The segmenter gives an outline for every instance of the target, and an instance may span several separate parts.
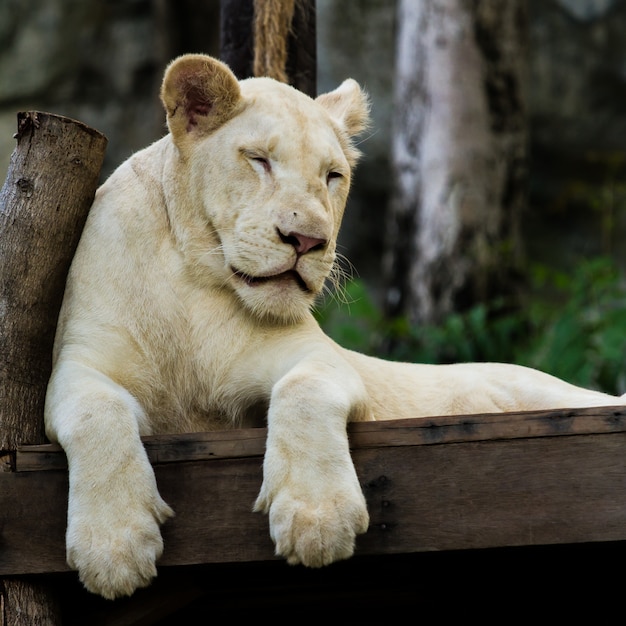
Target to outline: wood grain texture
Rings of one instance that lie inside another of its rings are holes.
[[[455,416],[354,423],[348,425],[348,433],[352,448],[434,445],[448,443],[552,436],[626,432],[626,406],[607,407]],[[266,428],[257,428],[174,435],[157,435],[142,438],[152,464],[257,456],[265,452]],[[67,465],[63,451],[57,444],[18,446],[16,457],[16,471],[42,471],[50,469],[65,469]]]
[[[14,450],[21,443],[43,443],[43,406],[46,388],[51,369],[51,356],[54,334],[68,270],[97,186],[107,140],[101,133],[75,120],[47,113],[30,112],[18,114],[17,145],[12,155],[6,180],[0,193],[0,450]]]
[[[47,585],[37,582],[6,578],[0,581],[0,626],[56,626],[61,623],[60,608],[59,603],[53,591]]]
[[[415,552],[614,541],[626,540],[626,439],[623,407],[605,408],[354,424],[350,428],[353,459],[367,500],[371,518],[369,531],[357,539],[357,555],[409,554]],[[266,516],[252,513],[252,506],[261,484],[265,428],[171,437],[145,438],[162,496],[177,513],[162,529],[166,546],[160,566],[269,561],[275,559]],[[68,482],[61,452],[46,446],[20,448],[16,472],[0,474],[0,574],[65,572],[64,537]],[[40,456],[57,458],[39,464],[22,458]]]
[[[47,113],[29,112],[18,114],[17,145],[11,157],[7,178],[0,192],[0,446],[1,470],[10,469],[13,452],[20,443],[44,443],[43,409],[46,388],[50,373],[53,340],[67,273],[97,187],[107,141],[101,133],[75,120]],[[29,579],[3,578],[0,582],[0,624],[13,626],[50,625],[62,623],[55,595],[48,586]],[[30,572],[41,567],[36,563],[50,563],[45,548],[48,537],[39,542],[41,534],[49,531],[48,525],[39,523],[39,502],[30,500],[31,493],[14,492],[22,483],[18,480],[15,485],[0,484],[0,494],[3,508],[16,526],[23,525],[33,533],[14,536],[15,528],[2,529],[1,553],[5,552],[3,543],[17,540],[17,546],[29,547],[20,557],[25,559],[24,567],[10,567],[11,573]],[[29,490],[47,498],[51,496],[46,483],[29,486]],[[41,545],[44,550],[41,560],[36,553]],[[55,556],[59,547],[57,542],[51,549]]]

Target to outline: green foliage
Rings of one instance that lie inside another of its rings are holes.
[[[530,333],[519,359],[526,364],[547,371],[576,384],[601,389],[611,393],[624,393],[626,389],[626,289],[615,266],[608,259],[601,258],[582,263],[572,276],[536,267],[534,274],[534,282],[539,292],[554,291],[562,297],[555,301],[546,297],[533,299],[528,308]]]
[[[325,301],[316,314],[326,332],[344,347],[397,360],[431,363],[443,363],[473,361],[497,361],[523,364],[548,372],[576,384],[616,394],[626,392],[626,288],[613,264],[605,258],[583,262],[572,275],[541,266],[533,267],[530,274],[531,285],[525,307],[513,309],[501,300],[479,305],[464,313],[451,314],[441,325],[414,327],[404,318],[389,320],[384,317],[361,281],[351,281],[345,288],[345,305],[339,306],[333,301]]]

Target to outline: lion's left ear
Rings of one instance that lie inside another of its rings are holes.
[[[165,72],[161,90],[161,98],[167,114],[167,123],[176,144],[180,147],[211,132],[235,115],[241,98],[239,84],[234,74],[225,64],[207,55],[189,54],[177,58],[168,67]]]
[[[368,127],[370,122],[369,109],[369,98],[354,79],[346,79],[336,90],[318,96],[316,101],[325,108],[330,114],[345,130],[349,136],[354,136],[360,133]]]

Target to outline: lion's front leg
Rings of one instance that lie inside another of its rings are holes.
[[[366,505],[351,458],[346,430],[347,419],[356,401],[362,401],[361,379],[350,369],[337,368],[332,365],[306,362],[298,366],[276,384],[273,390],[268,416],[268,437],[264,463],[264,481],[254,509],[269,513],[270,532],[278,554],[285,557],[289,563],[317,567],[352,556],[356,535],[366,532],[369,521]]]
[[[162,553],[163,545],[159,527],[173,512],[159,495],[154,474],[139,436],[139,423],[143,418],[141,407],[129,393],[99,372],[75,363],[64,363],[57,367],[49,386],[46,408],[46,423],[49,436],[63,446],[68,459],[70,488],[69,493],[66,545],[68,564],[79,572],[80,578],[87,589],[110,599],[133,593],[139,587],[146,586],[156,574],[155,562]]]

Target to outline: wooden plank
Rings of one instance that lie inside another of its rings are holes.
[[[447,443],[533,437],[550,437],[563,435],[626,432],[626,406],[608,407],[441,417],[350,424],[348,429],[352,448],[443,444]],[[266,428],[259,428],[176,435],[147,436],[143,440],[150,459],[153,464],[254,456],[264,454]],[[52,444],[19,446],[16,457],[16,471],[40,471],[66,468],[66,460],[60,447]]]
[[[626,536],[626,432],[613,435],[593,435],[483,442],[438,446],[364,450],[358,455],[358,471],[363,480],[371,518],[370,530],[359,542],[359,551],[366,553],[397,553],[425,551],[624,540]]]
[[[349,425],[349,431],[352,447],[427,445],[475,441],[487,441],[501,439],[514,439],[532,437],[549,437],[580,434],[592,434],[626,432],[626,407],[622,406],[609,407],[566,409],[438,417],[377,422],[366,422]]]
[[[51,472],[0,473],[0,575],[15,575],[25,573],[66,571],[64,541],[68,483],[66,473],[62,471],[49,471]]]
[[[267,432],[265,428],[259,428],[172,435],[160,435],[144,437],[143,442],[152,465],[190,461],[204,461],[228,458],[242,458],[263,455]],[[62,470],[67,468],[67,462],[63,450],[56,444],[20,446],[16,454],[16,468],[18,472],[33,471]]]
[[[560,414],[560,427],[536,414],[521,415],[516,426],[505,418],[471,416],[471,422],[480,424],[493,437],[472,441],[480,426],[466,434],[471,440],[434,445],[427,421],[353,425],[353,458],[367,499],[371,517],[370,531],[356,541],[358,555],[413,553],[423,551],[626,540],[626,439],[621,410],[597,409]],[[189,435],[173,444],[169,438],[156,438],[150,442],[161,455],[155,469],[160,492],[177,513],[164,527],[165,550],[160,565],[266,561],[274,558],[266,516],[250,511],[261,483],[262,448],[265,429],[201,435],[197,447]],[[64,552],[67,478],[65,470],[0,473],[0,575],[66,571]],[[433,420],[442,437],[457,437],[464,418]],[[168,447],[186,447],[187,458],[195,458],[200,448],[206,459],[180,461],[180,456],[166,451]],[[237,454],[233,459],[218,456],[229,446]],[[594,426],[600,433],[587,433]]]

